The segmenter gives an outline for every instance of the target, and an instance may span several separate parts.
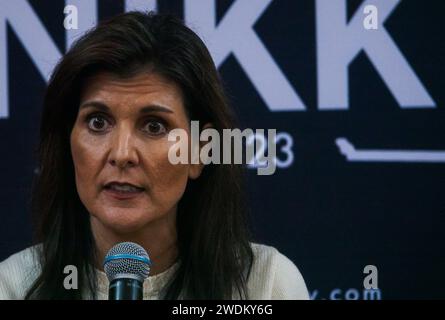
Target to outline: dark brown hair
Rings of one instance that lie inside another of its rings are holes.
[[[156,72],[177,84],[182,90],[185,105],[191,120],[199,120],[201,124],[209,122],[221,133],[224,128],[235,128],[234,117],[227,103],[219,76],[208,51],[201,39],[178,19],[172,16],[138,12],[132,12],[119,15],[101,23],[78,40],[58,64],[52,76],[45,95],[41,124],[38,154],[40,171],[34,185],[33,208],[37,218],[37,241],[42,244],[40,256],[41,274],[27,293],[27,299],[83,299],[85,290],[94,294],[96,290],[95,255],[95,245],[90,226],[89,214],[79,199],[75,184],[69,137],[77,115],[81,90],[86,78],[100,71],[107,71],[122,77],[126,77],[142,72]],[[206,165],[199,179],[189,181],[184,194],[178,205],[177,226],[180,265],[173,280],[168,286],[164,299],[174,299],[180,297],[202,299],[229,299],[237,292],[241,298],[247,298],[246,282],[251,268],[253,256],[249,241],[246,212],[243,193],[243,168],[235,165],[211,165]],[[76,265],[83,281],[79,281],[79,290],[64,290],[63,285],[63,268],[67,265]]]

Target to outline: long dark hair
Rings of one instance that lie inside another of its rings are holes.
[[[41,124],[38,154],[40,170],[34,185],[33,210],[37,219],[37,241],[41,244],[39,253],[41,273],[26,295],[27,299],[82,299],[86,289],[94,295],[96,291],[95,244],[90,225],[89,214],[79,199],[75,184],[69,137],[77,115],[81,90],[86,78],[100,71],[108,71],[124,78],[140,72],[156,72],[177,84],[182,90],[185,106],[191,120],[199,120],[200,124],[209,122],[221,133],[223,129],[235,127],[235,118],[227,102],[219,76],[208,51],[199,37],[174,16],[137,12],[132,12],[116,16],[99,24],[78,40],[58,64],[52,76],[45,95]],[[240,165],[211,165],[206,165],[199,179],[189,181],[184,194],[178,205],[177,220],[179,258],[180,264],[163,298],[170,299],[181,297],[199,299],[228,299],[237,293],[239,298],[247,298],[247,281],[253,259],[253,255],[249,240],[246,206],[244,202],[243,169]],[[79,276],[79,290],[67,290],[63,288],[64,270],[65,265],[77,265]]]

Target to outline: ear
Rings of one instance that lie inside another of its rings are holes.
[[[201,174],[204,167],[204,164],[200,162],[202,161],[199,158],[199,163],[197,164],[190,164],[189,169],[189,178],[192,179],[197,179]],[[201,131],[202,131],[208,128],[213,128],[213,124],[211,123],[207,123],[202,127]],[[209,143],[206,141],[199,141],[199,151],[205,144]]]

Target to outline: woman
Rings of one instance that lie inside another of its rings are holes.
[[[39,157],[40,170],[35,186],[33,207],[38,219],[38,244],[12,256],[0,264],[0,299],[107,299],[108,283],[102,270],[102,262],[108,250],[116,243],[126,241],[136,242],[146,249],[153,263],[150,276],[144,284],[144,299],[308,299],[308,293],[304,281],[295,265],[274,248],[249,242],[243,201],[242,168],[235,165],[171,164],[168,159],[168,152],[173,143],[167,137],[169,131],[179,128],[189,132],[191,120],[198,120],[202,127],[212,127],[219,131],[234,127],[234,118],[227,104],[217,72],[208,51],[198,36],[174,17],[134,12],[120,15],[102,23],[81,38],[62,59],[54,71],[46,92],[40,134]],[[66,265],[76,266],[80,280],[77,290],[67,290],[63,285]]]

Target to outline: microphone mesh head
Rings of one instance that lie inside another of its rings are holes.
[[[123,242],[117,244],[110,249],[105,258],[104,263],[104,269],[108,279],[111,281],[120,278],[131,278],[136,279],[142,282],[148,277],[151,263],[147,252],[138,244],[130,242]]]

